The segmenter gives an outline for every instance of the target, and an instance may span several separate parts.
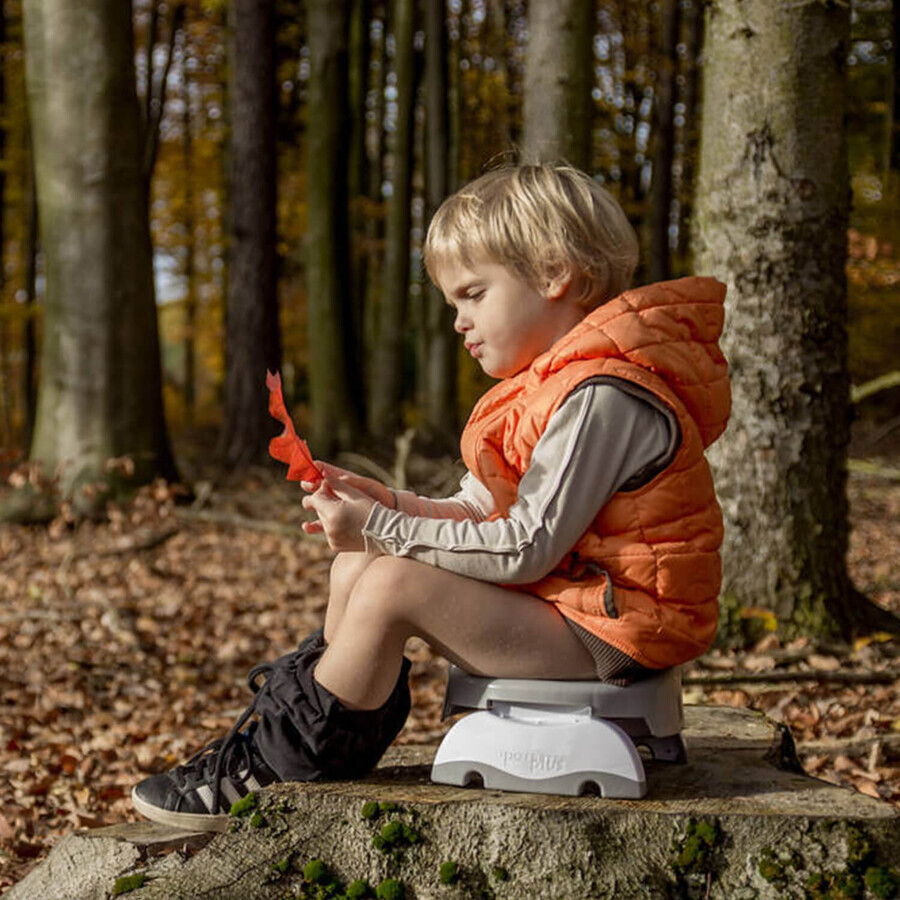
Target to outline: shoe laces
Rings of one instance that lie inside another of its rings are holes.
[[[269,675],[276,667],[276,663],[263,663],[252,668],[248,675],[248,684],[254,694],[254,698],[224,737],[217,738],[200,749],[184,764],[177,768],[179,782],[184,787],[193,787],[198,784],[206,783],[212,787],[212,808],[217,811],[220,807],[221,781],[225,775],[239,772],[245,768],[253,770],[252,735],[256,723],[252,723],[246,732],[242,730],[255,711],[258,701],[268,693],[269,679],[261,684],[256,683],[260,675]]]

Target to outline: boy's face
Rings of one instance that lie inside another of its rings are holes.
[[[448,303],[456,311],[455,330],[463,336],[466,348],[488,375],[497,378],[509,377],[524,369],[583,318],[584,311],[566,298],[568,277],[552,283],[542,292],[503,265],[489,262],[474,262],[468,266],[459,261],[447,260],[439,270],[439,285]]]

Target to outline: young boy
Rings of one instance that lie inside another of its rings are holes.
[[[500,380],[477,404],[462,435],[462,455],[468,470],[454,498],[423,499],[324,463],[319,485],[305,484],[304,506],[318,514],[305,530],[324,533],[336,555],[324,630],[308,637],[295,652],[250,672],[256,698],[228,735],[212,743],[185,765],[142,781],[133,791],[135,807],[151,819],[191,828],[221,829],[231,802],[272,781],[359,777],[372,768],[402,727],[410,708],[404,643],[416,635],[461,668],[479,675],[556,679],[599,679],[620,684],[697,657],[708,648],[716,629],[722,523],[704,450],[725,428],[731,402],[726,365],[717,343],[723,320],[724,286],[710,279],[690,278],[626,291],[637,261],[637,240],[619,205],[587,175],[564,165],[536,165],[501,169],[484,175],[444,202],[430,225],[425,247],[426,269],[456,313],[455,328],[485,372]]]

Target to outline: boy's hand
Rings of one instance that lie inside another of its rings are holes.
[[[332,464],[316,460],[315,464],[322,473],[325,479],[331,482],[333,486],[345,485],[354,489],[389,508],[394,508],[396,504],[394,495],[386,486],[377,480],[354,473]],[[302,481],[301,488],[309,493],[314,492],[322,483]]]
[[[302,523],[304,531],[311,534],[324,533],[331,548],[336,551],[358,551],[366,549],[362,531],[375,501],[371,497],[347,483],[342,479],[332,479],[327,470],[317,490],[303,498],[302,504],[305,509],[313,510],[318,516],[318,521]]]

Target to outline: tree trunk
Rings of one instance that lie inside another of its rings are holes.
[[[396,103],[396,116],[391,157],[392,165],[391,180],[392,190],[388,201],[383,290],[379,306],[377,338],[373,349],[371,370],[369,376],[369,431],[378,438],[391,438],[399,431],[403,393],[402,381],[409,287],[410,259],[411,193],[413,150],[413,115],[415,84],[414,49],[414,0],[394,0],[393,30],[395,47]]]
[[[356,355],[351,327],[352,317],[348,275],[349,247],[347,201],[348,89],[347,83],[349,0],[311,0],[308,8],[310,44],[309,121],[315,124],[307,133],[308,148],[307,171],[308,200],[307,269],[312,440],[315,451],[323,456],[352,445],[357,435],[361,396],[352,376]]]
[[[184,165],[184,226],[185,230],[184,269],[185,292],[184,297],[184,330],[182,338],[183,354],[183,386],[186,424],[193,427],[196,411],[196,364],[195,360],[197,308],[196,275],[196,247],[194,205],[194,179],[191,107],[191,75],[188,63],[188,35],[187,24],[185,20],[182,50],[182,145]]]
[[[558,2],[533,2],[529,8],[527,58],[524,82],[523,147],[528,158],[548,160],[564,159],[585,171],[591,166],[592,99],[593,72],[594,4],[585,0],[558,0]]]
[[[428,281],[424,293],[424,366],[421,375],[424,386],[422,394],[423,416],[428,437],[438,446],[447,449],[458,447],[456,407],[457,339],[453,328],[454,315],[438,288]],[[445,37],[445,0],[426,0],[425,5],[425,118],[426,222],[430,219],[449,191],[449,165],[448,154],[449,114],[447,102],[447,47]]]
[[[350,132],[348,163],[348,186],[351,241],[350,249],[351,259],[352,330],[360,339],[364,329],[367,270],[366,225],[371,213],[367,213],[368,171],[366,148],[367,104],[369,89],[370,55],[369,27],[371,8],[370,0],[351,0],[351,17],[350,22],[348,86],[350,117]],[[356,360],[360,373],[354,380],[361,380],[362,361]]]
[[[677,63],[677,45],[679,26],[679,0],[662,0],[660,7],[661,20],[656,93],[654,107],[654,146],[651,195],[650,224],[650,256],[648,270],[651,281],[661,281],[670,278],[669,224],[672,201],[674,137],[675,74]]]
[[[273,426],[267,411],[266,370],[280,368],[280,342],[278,324],[276,237],[275,70],[274,0],[234,0],[234,54],[230,92],[232,161],[231,248],[227,301],[225,415],[222,442],[226,463],[239,468],[265,459]]]
[[[30,456],[49,472],[59,471],[62,491],[86,503],[86,492],[75,492],[85,482],[110,480],[104,466],[109,458],[132,457],[138,484],[157,474],[175,476],[163,416],[157,318],[153,287],[151,248],[141,154],[139,116],[135,85],[131,3],[120,0],[25,0],[26,71],[46,278],[45,307],[37,420]]]
[[[900,39],[900,2],[893,0],[891,7],[892,60],[890,78],[892,79],[891,102],[892,125],[890,137],[889,156],[889,166],[892,171],[900,173],[900,47],[898,43]]]
[[[698,272],[718,277],[728,285],[726,330],[722,345],[731,366],[734,406],[728,430],[710,452],[726,523],[723,594],[726,611],[763,607],[774,612],[782,634],[829,636],[848,631],[846,459],[849,434],[849,382],[847,364],[845,254],[849,191],[843,118],[846,98],[845,58],[849,39],[848,9],[842,4],[772,4],[766,0],[716,0],[709,8],[705,46],[704,121],[695,225],[695,259]]]
[[[681,170],[678,189],[679,203],[678,254],[680,260],[688,255],[690,246],[690,224],[693,214],[698,150],[699,144],[701,99],[700,92],[700,56],[703,42],[704,16],[696,3],[685,11],[686,24],[684,89],[683,87],[684,124],[681,130]]]
[[[29,131],[27,157],[29,170],[27,183],[28,205],[27,226],[23,248],[25,301],[27,312],[24,327],[24,370],[25,446],[30,446],[33,438],[36,421],[37,397],[37,286],[37,258],[39,250],[39,224],[32,144]]]
[[[5,307],[5,274],[6,238],[4,218],[2,212],[5,208],[6,191],[7,133],[9,117],[6,94],[6,75],[8,50],[5,5],[0,1],[0,117],[0,160],[4,160],[4,165],[0,166],[0,374],[2,378],[0,389],[0,436],[7,435],[11,446],[13,442],[13,418],[12,414],[14,382],[9,368],[4,373],[9,357],[9,334]]]

